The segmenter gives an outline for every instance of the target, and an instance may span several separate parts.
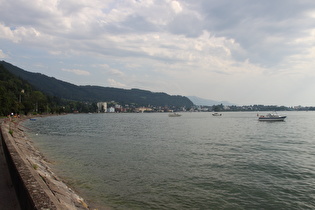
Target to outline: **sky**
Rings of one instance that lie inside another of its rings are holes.
[[[157,92],[163,92],[173,95],[193,96],[220,101],[227,101],[240,105],[252,105],[256,104],[286,106],[315,106],[315,0],[309,0],[177,0],[0,0],[0,59],[31,72],[38,72],[77,85],[94,85],[127,89],[136,88]]]

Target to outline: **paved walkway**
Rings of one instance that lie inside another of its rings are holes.
[[[0,136],[0,209],[3,210],[19,210],[21,209],[19,204],[11,178],[8,170],[6,158],[5,159],[3,148],[1,134]],[[1,125],[1,120],[0,123]]]

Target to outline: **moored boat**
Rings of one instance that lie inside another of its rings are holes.
[[[260,115],[258,119],[260,121],[285,121],[283,120],[287,117],[286,116],[282,116],[278,114],[274,114],[270,113],[266,115]]]
[[[174,112],[172,113],[171,114],[170,112],[169,117],[180,117],[181,115],[181,114]]]
[[[222,116],[222,114],[220,113],[219,113],[216,112],[211,115],[215,116]]]

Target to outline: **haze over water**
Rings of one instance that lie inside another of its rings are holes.
[[[209,113],[183,113],[181,117],[171,118],[165,113],[123,114],[80,114],[39,118],[35,121],[25,121],[24,126],[31,128],[29,135],[47,158],[53,162],[53,170],[93,205],[118,209],[315,209],[315,112],[287,112],[287,119],[283,122],[259,122],[254,112],[225,113],[220,117],[215,117]]]

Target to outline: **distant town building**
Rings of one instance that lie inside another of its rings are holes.
[[[222,108],[225,110],[230,110],[232,109],[228,106],[226,105]]]
[[[106,112],[107,110],[107,102],[99,102],[97,103],[98,111],[99,112]]]
[[[146,112],[151,112],[152,110],[152,108],[145,107],[142,107],[134,109],[137,111],[135,112],[143,112],[141,113]]]
[[[113,107],[111,107],[107,109],[107,112],[111,113],[115,113],[115,108]]]

